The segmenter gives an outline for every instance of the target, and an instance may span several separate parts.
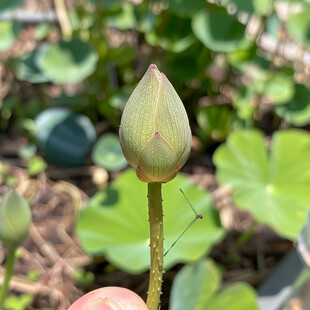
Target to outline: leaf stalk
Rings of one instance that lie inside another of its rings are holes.
[[[15,259],[16,249],[10,249],[8,253],[6,265],[5,277],[1,288],[0,291],[0,309],[2,309],[4,301],[9,289],[9,283],[11,278],[13,274],[13,270]]]
[[[162,283],[163,273],[163,255],[164,251],[163,246],[163,211],[162,204],[161,183],[148,183],[148,198],[149,214],[150,236],[150,252],[151,258],[150,271],[149,286],[148,291],[147,306],[149,310],[156,310],[160,309],[160,299]]]

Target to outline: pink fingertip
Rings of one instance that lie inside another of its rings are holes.
[[[149,310],[144,302],[138,295],[131,291],[127,289],[119,287],[105,287],[93,291],[88,293],[80,298],[71,305],[68,310]]]

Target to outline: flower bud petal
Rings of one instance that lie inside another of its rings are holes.
[[[191,133],[187,116],[185,109],[179,97],[171,84],[164,74],[159,72],[155,65],[151,65],[130,97],[126,105],[122,116],[120,130],[120,140],[124,155],[131,166],[135,168],[138,176],[142,181],[149,182],[159,182],[164,183],[174,178],[177,172],[183,165],[188,158],[191,146]]]
[[[176,154],[166,140],[161,136],[159,132],[155,132],[154,136],[150,139],[140,154],[138,163],[138,167],[137,174],[142,181],[150,183],[155,182],[167,182],[174,178],[178,170],[176,169],[178,160]]]
[[[149,69],[145,74],[131,95],[125,107],[125,109],[122,115],[120,135],[124,152],[124,155],[129,163],[131,165],[136,169],[138,165],[137,161],[141,151],[155,132],[154,127],[154,116],[156,112],[157,105],[156,104],[159,92],[160,80],[160,74],[155,65],[155,68],[151,67]]]
[[[14,249],[21,245],[24,240],[27,237],[31,221],[31,212],[27,201],[13,190],[11,190],[4,196],[0,204],[0,239],[5,246],[10,249]]]
[[[185,109],[181,100],[177,94],[175,90],[167,78],[163,73],[162,76],[162,83],[158,106],[158,110],[156,120],[156,128],[159,133],[167,140],[175,152],[178,158],[182,157],[183,154],[186,153],[188,158],[191,145],[191,132],[189,129],[189,123],[187,115]],[[184,163],[178,168],[179,169],[182,167]]]

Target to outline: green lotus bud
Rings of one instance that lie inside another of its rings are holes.
[[[147,182],[157,182],[164,183],[172,180],[188,158],[191,146],[191,132],[187,115],[184,107],[179,97],[166,76],[157,69],[156,65],[151,65],[131,95],[126,105],[122,116],[120,128],[120,140],[124,155],[131,166],[135,169],[140,180]]]
[[[12,250],[18,247],[25,239],[27,237],[31,221],[31,212],[27,201],[13,190],[10,190],[4,197],[0,204],[0,240],[2,241],[3,245]]]

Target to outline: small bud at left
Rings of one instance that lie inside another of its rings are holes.
[[[9,249],[15,249],[20,246],[27,236],[31,222],[31,212],[27,201],[14,190],[10,190],[9,192],[5,194],[0,204],[0,239],[5,247]]]

